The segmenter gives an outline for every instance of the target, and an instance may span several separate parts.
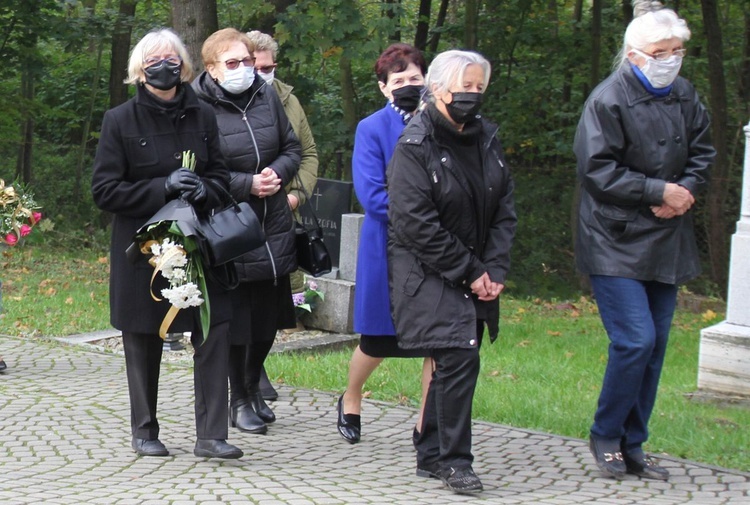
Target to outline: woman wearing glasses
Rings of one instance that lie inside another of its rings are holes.
[[[691,83],[678,76],[690,32],[684,20],[657,2],[634,2],[635,16],[625,32],[624,45],[613,73],[592,92],[583,110],[574,141],[578,178],[582,185],[575,256],[578,268],[590,277],[599,312],[610,341],[608,362],[590,436],[590,450],[604,475],[620,478],[627,473],[649,478],[667,480],[669,472],[655,463],[641,448],[648,438],[648,423],[653,409],[679,285],[699,275],[700,265],[690,209],[708,181],[708,173],[714,154],[709,135],[709,117]]]
[[[229,376],[230,390],[230,424],[242,431],[259,434],[267,432],[267,424],[275,421],[275,415],[265,402],[258,387],[264,362],[272,346],[277,330],[297,327],[289,276],[297,267],[296,259],[294,221],[283,187],[293,179],[300,166],[301,147],[284,112],[280,99],[269,85],[255,74],[253,52],[254,46],[246,34],[232,28],[216,31],[203,43],[202,56],[206,70],[192,84],[198,96],[212,106],[217,117],[222,148],[230,173],[230,190],[235,200],[249,202],[263,225],[267,241],[265,245],[235,260],[240,286],[231,292],[233,311],[233,318],[230,329]]]
[[[194,73],[185,46],[174,32],[163,29],[149,33],[134,47],[129,60],[127,82],[136,86],[136,97],[105,113],[93,169],[92,194],[97,207],[113,214],[110,260],[110,323],[122,332],[131,410],[132,448],[140,456],[162,457],[170,454],[159,438],[160,426],[156,416],[160,365],[163,346],[158,330],[171,305],[166,301],[154,302],[148,291],[158,293],[168,285],[162,276],[151,277],[155,271],[144,254],[131,263],[125,253],[138,229],[171,199],[182,198],[191,203],[198,212],[207,212],[221,205],[220,194],[215,186],[228,187],[229,175],[220,148],[215,116],[210,108],[198,100],[188,82]],[[228,293],[207,279],[211,307],[211,327],[204,343],[197,309],[180,310],[169,331],[184,332],[191,331],[194,348],[195,411],[197,438],[194,454],[201,457],[240,458],[242,450],[227,443],[227,334],[231,317]],[[194,153],[197,161],[194,172],[184,168],[181,153],[188,150]]]

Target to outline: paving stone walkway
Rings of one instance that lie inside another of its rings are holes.
[[[357,504],[437,505],[458,503],[580,505],[750,504],[750,474],[674,459],[661,459],[673,476],[667,483],[630,477],[621,481],[601,477],[589,454],[585,441],[479,422],[474,423],[475,469],[486,487],[480,496],[454,496],[436,480],[416,477],[410,434],[416,415],[415,409],[366,400],[363,412],[366,422],[361,444],[347,445],[336,432],[335,396],[327,392],[279,387],[280,399],[272,404],[278,418],[265,436],[245,434],[230,429],[230,441],[245,450],[245,458],[228,462],[193,457],[194,433],[192,399],[192,372],[182,364],[163,364],[160,391],[161,439],[172,453],[168,458],[137,458],[130,448],[129,412],[124,360],[119,354],[97,352],[83,346],[0,336],[0,350],[11,368],[0,376],[0,505],[40,504],[165,505],[257,503],[262,505]]]

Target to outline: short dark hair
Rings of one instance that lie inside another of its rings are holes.
[[[376,62],[374,68],[377,77],[379,81],[386,83],[388,79],[388,74],[405,71],[409,64],[414,64],[419,67],[423,75],[427,73],[427,64],[420,50],[413,46],[403,43],[394,43],[387,48],[380,56]]]

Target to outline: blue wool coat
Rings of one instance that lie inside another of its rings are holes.
[[[365,212],[360,238],[356,277],[354,316],[354,330],[359,333],[369,335],[396,335],[391,315],[388,282],[387,255],[387,225],[388,197],[386,191],[386,169],[404,126],[403,118],[387,103],[384,108],[365,118],[358,125],[355,136],[352,164],[354,187],[356,195]]]

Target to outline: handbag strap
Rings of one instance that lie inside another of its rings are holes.
[[[307,207],[312,215],[315,226],[319,233],[322,233],[322,230],[320,226],[316,215],[311,203],[310,204],[310,199],[309,195],[305,189],[299,176],[299,172],[295,173],[295,178],[299,184],[300,189],[305,197],[306,203],[308,203],[308,207]],[[300,205],[300,214],[300,216],[302,212]]]
[[[235,208],[240,208],[238,203],[231,194],[225,187],[214,180],[209,178],[205,178],[204,180],[210,183],[215,188],[219,189],[219,192],[226,196],[231,203]]]

